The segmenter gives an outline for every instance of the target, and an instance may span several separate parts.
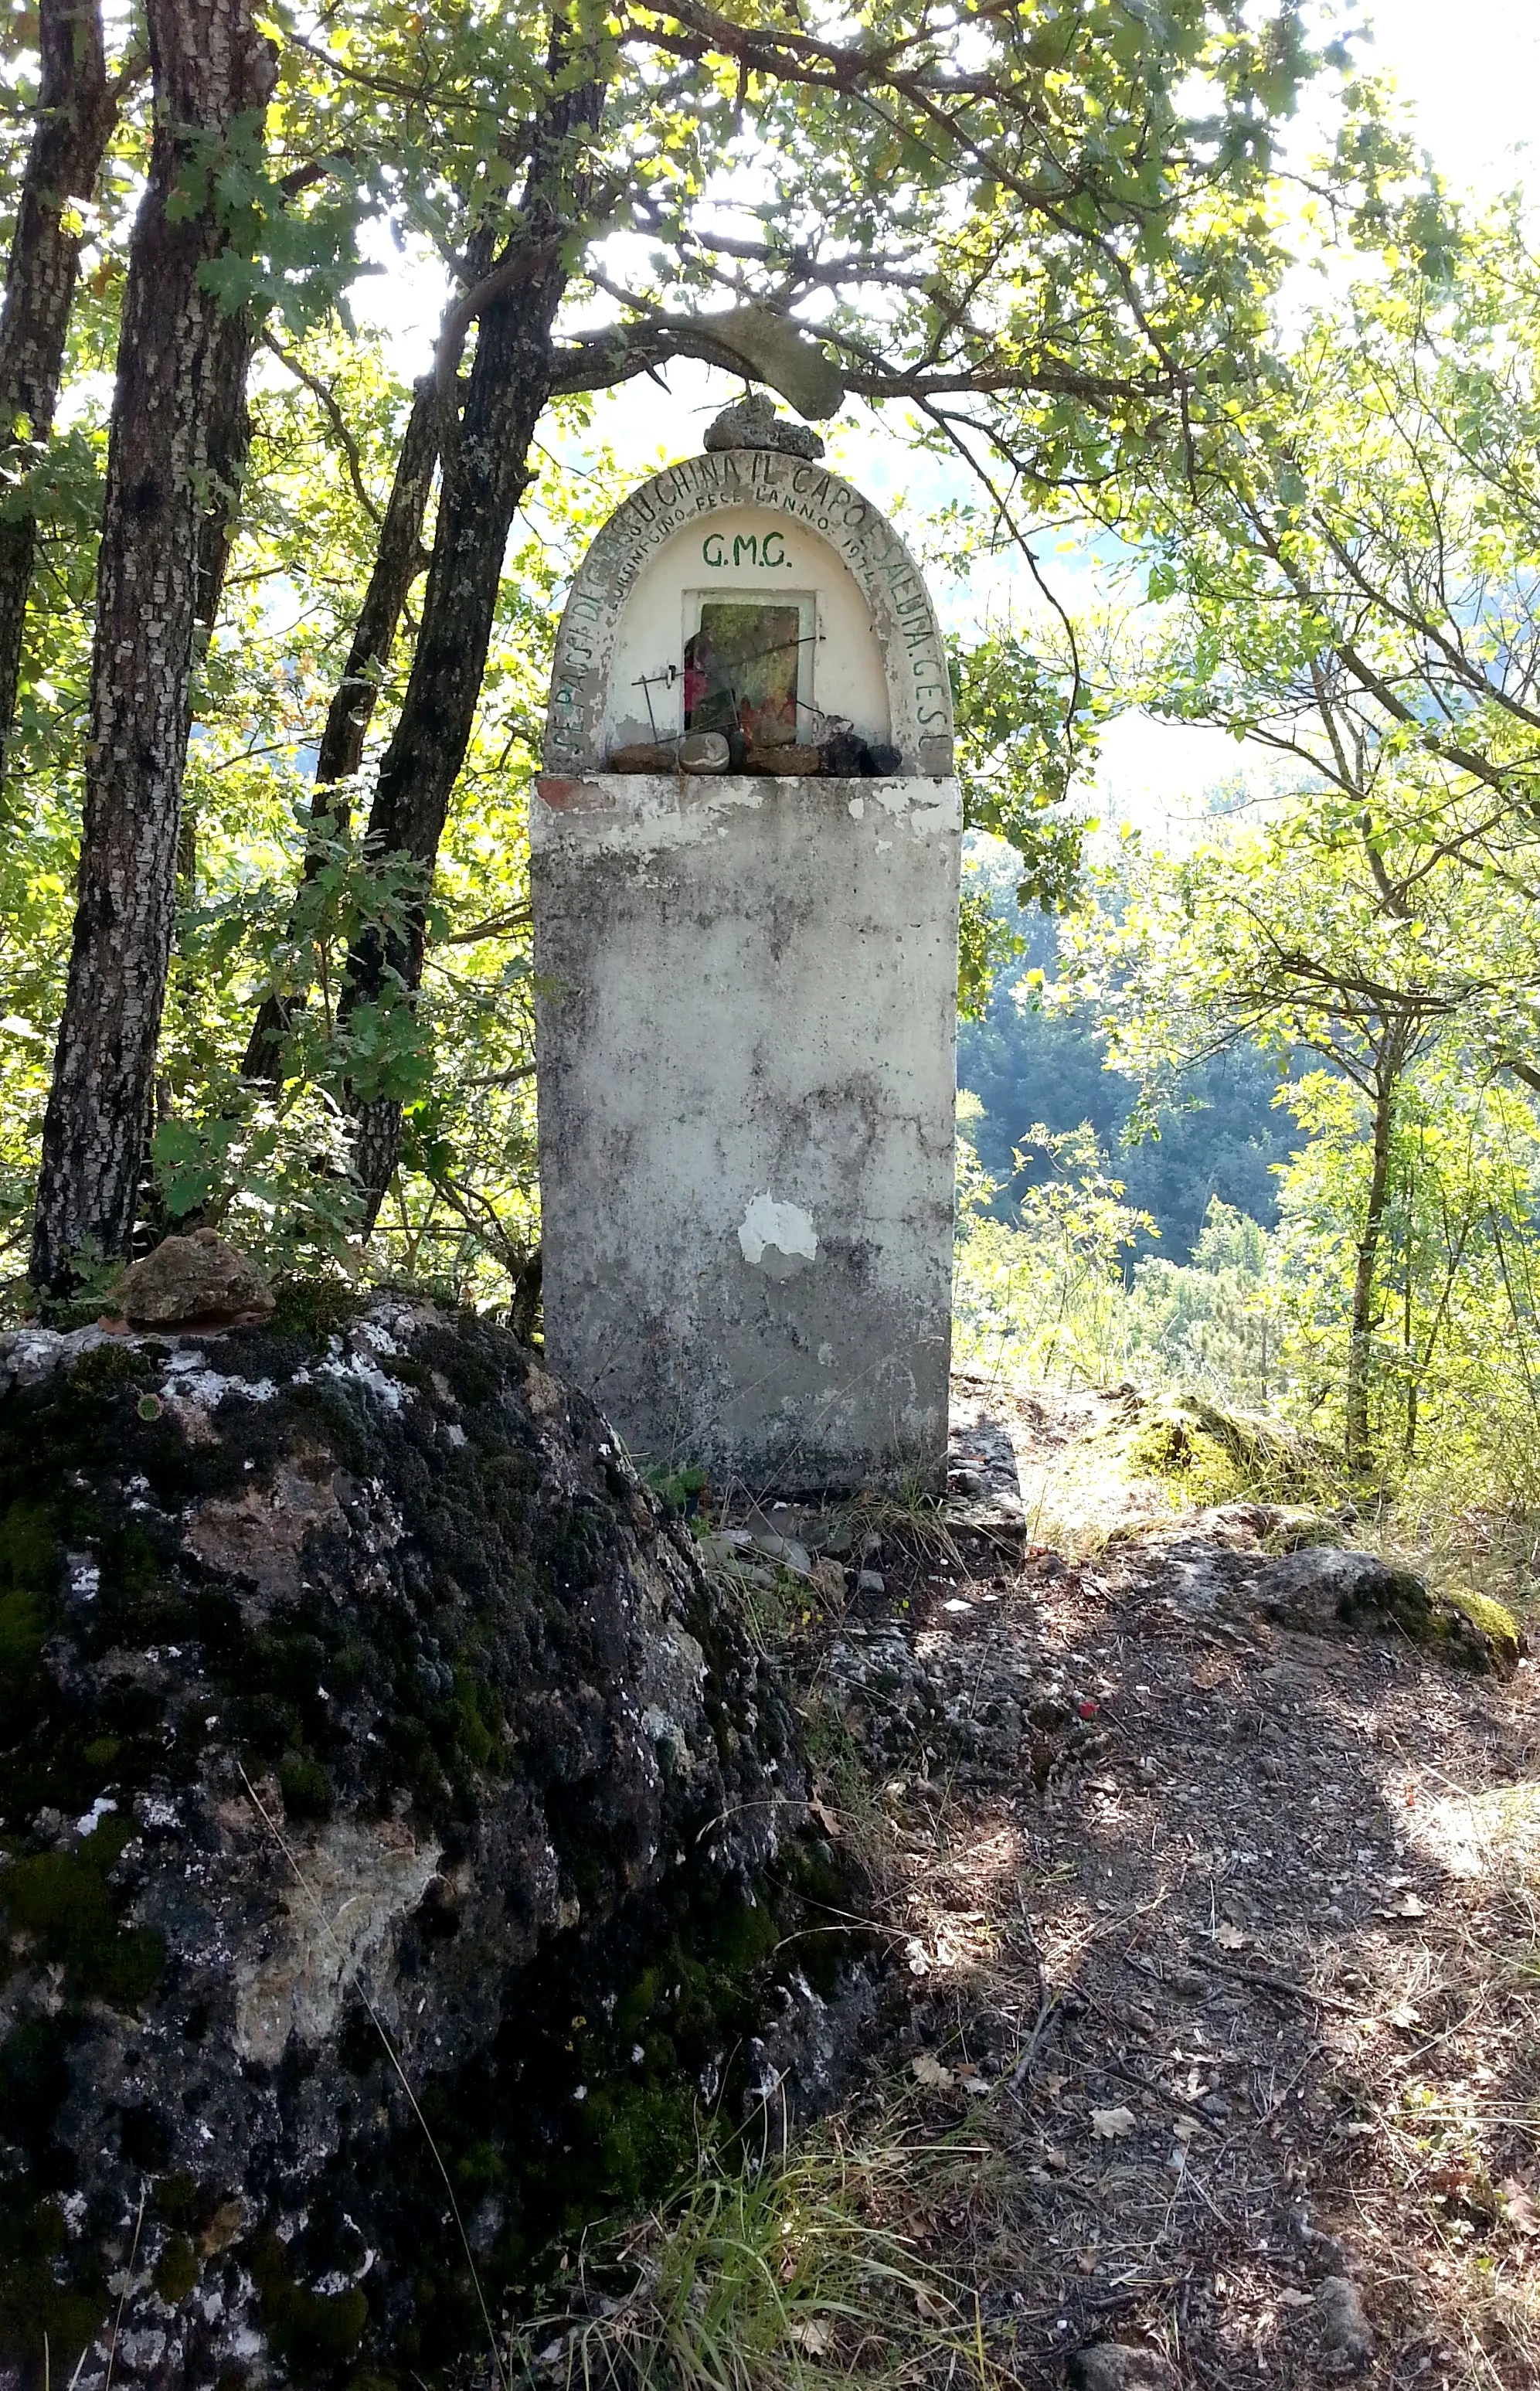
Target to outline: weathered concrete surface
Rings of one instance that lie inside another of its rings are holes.
[[[945,1479],[953,1168],[955,947],[962,809],[952,781],[585,776],[542,781],[531,807],[547,1336],[553,1367],[595,1395],[637,1454],[793,1491],[895,1478],[910,1469],[938,1488]]]

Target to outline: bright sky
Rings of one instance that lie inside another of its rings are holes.
[[[1375,31],[1375,56],[1395,74],[1405,97],[1414,104],[1425,145],[1451,184],[1490,193],[1519,180],[1536,181],[1534,142],[1540,139],[1540,11],[1528,0],[1379,0],[1365,10]]]
[[[1521,182],[1540,191],[1540,6],[1529,0],[1373,0],[1364,12],[1375,32],[1371,58],[1379,70],[1391,71],[1413,110],[1420,141],[1452,188],[1490,199]],[[1157,838],[1181,834],[1202,788],[1240,772],[1263,789],[1271,779],[1272,760],[1217,731],[1158,724],[1133,717],[1112,726],[1106,737],[1094,803],[1104,820],[1136,819]]]

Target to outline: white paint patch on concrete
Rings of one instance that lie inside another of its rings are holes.
[[[779,1202],[767,1192],[755,1196],[736,1234],[744,1260],[753,1267],[760,1266],[769,1248],[775,1248],[784,1257],[798,1256],[811,1262],[818,1255],[818,1240],[811,1216],[795,1204]]]
[[[857,795],[848,801],[847,810],[851,819],[859,821],[864,818],[864,799]]]
[[[912,834],[917,838],[961,832],[961,787],[955,782],[924,783],[925,790],[933,794],[934,802],[916,801],[910,808],[910,825]]]

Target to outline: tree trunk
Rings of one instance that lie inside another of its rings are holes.
[[[350,958],[342,1011],[379,999],[394,979],[410,995],[420,985],[425,939],[425,898],[452,792],[469,744],[490,642],[503,558],[513,512],[529,481],[528,451],[552,384],[551,326],[570,273],[556,235],[583,203],[584,170],[570,155],[573,139],[598,123],[603,87],[587,81],[557,95],[544,110],[522,202],[522,222],[493,272],[501,289],[485,304],[452,453],[446,452],[422,621],[401,716],[382,765],[367,831],[367,847],[378,859],[405,855],[422,875],[424,903],[414,907],[403,932],[387,939],[372,933],[361,937]],[[389,1096],[357,1103],[355,1167],[370,1228],[397,1162],[401,1130],[401,1104]],[[553,76],[564,66],[565,37],[560,31],[552,53]]]
[[[417,385],[370,576],[343,675],[330,704],[317,757],[304,880],[313,880],[324,859],[324,839],[347,826],[352,795],[345,786],[358,772],[380,679],[388,665],[407,596],[421,566],[421,536],[437,452],[436,408],[434,381],[428,377]],[[273,993],[264,999],[253,1024],[242,1065],[243,1076],[276,1088],[280,1072],[282,1042],[293,1014],[304,1005],[304,992]]]
[[[69,201],[91,197],[116,117],[116,97],[108,80],[99,0],[43,0],[39,12],[40,84],[37,116],[20,194],[0,317],[0,476],[18,479],[45,445],[53,427],[82,239],[65,226]],[[19,678],[25,614],[35,546],[35,521],[29,509],[0,517],[0,772],[13,726]]]
[[[252,342],[250,323],[226,316],[199,276],[226,247],[206,155],[241,115],[262,110],[276,81],[272,56],[252,24],[252,0],[149,0],[148,19],[156,110],[149,177],[132,238],[120,340],[98,564],[82,846],[71,967],[45,1130],[32,1253],[33,1284],[53,1294],[67,1290],[83,1266],[128,1253],[173,930],[178,831],[195,627],[217,594]],[[185,174],[201,204],[168,206]]]
[[[1403,1365],[1406,1379],[1404,1457],[1408,1464],[1415,1458],[1418,1419],[1419,1368],[1415,1343],[1416,1244],[1415,1224],[1416,1178],[1409,1167],[1403,1185],[1406,1221],[1405,1255],[1403,1289]]]
[[[1371,1153],[1371,1170],[1363,1229],[1357,1244],[1351,1315],[1346,1398],[1345,1457],[1350,1469],[1366,1469],[1371,1460],[1369,1414],[1375,1267],[1388,1198],[1391,1143],[1398,1066],[1388,1066],[1382,1058],[1375,1092]]]

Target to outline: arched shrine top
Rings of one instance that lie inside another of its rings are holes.
[[[664,469],[633,493],[595,536],[573,584],[558,634],[544,756],[548,774],[602,773],[635,743],[676,743],[694,728],[744,729],[749,758],[781,742],[800,754],[849,731],[875,760],[865,767],[901,776],[945,778],[952,769],[951,694],[945,651],[923,575],[898,532],[867,498],[820,464],[772,447],[725,447]]]

